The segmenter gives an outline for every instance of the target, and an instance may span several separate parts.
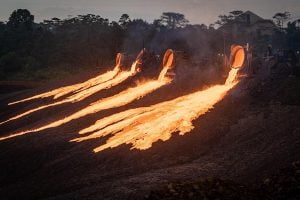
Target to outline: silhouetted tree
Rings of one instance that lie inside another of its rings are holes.
[[[122,14],[122,15],[119,20],[119,24],[124,28],[131,22],[131,20],[128,14]]]
[[[294,49],[299,49],[300,47],[300,30],[297,26],[297,22],[300,21],[300,20],[295,20],[295,21],[287,23],[286,34],[286,38],[289,48]]]
[[[160,23],[164,25],[168,28],[173,29],[177,28],[181,28],[185,27],[188,23],[189,22],[185,17],[183,14],[171,12],[164,12],[161,17],[160,22]]]
[[[218,17],[219,19],[214,23],[217,25],[221,26],[230,22],[234,19],[232,19],[232,16],[228,15],[230,16],[226,15],[219,15]]]
[[[292,22],[288,22],[287,25],[287,29],[286,29],[288,34],[291,34],[297,31],[296,22],[296,21]]]
[[[5,31],[0,39],[0,52],[2,56],[8,55],[6,61],[13,58],[18,56],[21,57],[25,57],[31,53],[33,44],[34,36],[34,17],[28,10],[24,9],[19,9],[12,12],[6,25]]]
[[[276,13],[273,17],[273,18],[278,26],[282,31],[285,22],[289,20],[291,15],[289,12],[284,12],[280,13]]]
[[[6,27],[5,23],[0,21],[0,38],[3,37],[3,33],[4,33]]]
[[[10,17],[8,23],[7,21],[7,25],[9,28],[16,29],[27,29],[31,30],[33,26],[34,22],[34,16],[26,9],[20,9],[13,11],[13,12]]]
[[[294,21],[295,24],[297,29],[300,29],[300,19],[298,19]]]
[[[230,14],[227,15],[219,15],[218,17],[219,19],[214,23],[216,24],[220,26],[221,26],[228,23],[232,22],[236,17],[244,13],[243,11],[239,10],[235,10],[228,13]]]
[[[115,21],[109,22],[109,20],[98,15],[91,14],[81,15],[60,19],[55,17],[38,24],[34,23],[34,17],[28,10],[22,9],[13,11],[7,23],[0,22],[0,79],[7,78],[14,74],[23,73],[33,74],[33,72],[47,68],[56,70],[61,68],[67,71],[76,71],[80,68],[107,67],[112,65],[116,53],[121,51],[129,54],[133,57],[144,47],[152,52],[159,54],[163,53],[167,48],[173,48],[176,50],[189,53],[196,64],[201,60],[214,60],[214,53],[223,51],[223,36],[222,32],[211,25],[208,28],[205,24],[197,25],[190,25],[183,14],[171,12],[163,13],[161,17],[149,23],[141,19],[130,19],[129,14],[123,14],[118,22]],[[284,48],[300,49],[300,38],[299,21],[289,22],[286,31],[278,31],[272,38],[274,43],[280,43]],[[228,23],[244,12],[236,10],[226,15],[221,15],[219,24]]]

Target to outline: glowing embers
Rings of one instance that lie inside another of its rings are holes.
[[[167,80],[163,81],[159,81],[155,80],[154,81],[150,81],[133,88],[130,88],[118,94],[111,97],[106,98],[96,102],[81,110],[73,114],[62,119],[41,127],[35,130],[33,130],[34,132],[39,131],[41,131],[50,128],[54,128],[60,126],[69,122],[76,119],[82,118],[82,117],[108,109],[122,106],[127,104],[148,94],[170,82]]]
[[[238,45],[233,45],[231,48],[230,61],[229,65],[230,63],[231,70],[229,73],[228,77],[225,83],[227,85],[234,83],[238,75],[239,70],[242,68],[245,60],[245,52],[243,47]]]
[[[160,140],[165,141],[169,139],[173,133],[177,132],[181,135],[191,131],[193,128],[192,121],[208,111],[209,109],[213,108],[213,105],[220,101],[231,87],[228,85],[217,85],[219,86],[214,86],[206,90],[198,92],[169,101],[158,104],[148,107],[143,107],[130,110],[107,117],[98,121],[92,126],[81,131],[80,134],[84,134],[91,133],[87,136],[77,138],[71,141],[79,142],[91,139],[112,135],[107,141],[106,144],[100,146],[94,149],[94,152],[98,152],[108,148],[113,148],[123,144],[132,144],[132,148],[140,149],[141,150],[150,148],[154,142]]]
[[[242,67],[244,63],[245,59],[245,52],[243,47],[239,45],[232,45],[231,49],[230,60],[230,67],[236,69],[238,69]]]
[[[170,70],[174,68],[175,64],[174,54],[173,50],[169,49],[165,52],[163,60],[163,68],[159,76],[158,80],[161,80],[166,77],[167,72]]]
[[[238,68],[236,69],[232,68],[230,71],[225,83],[225,85],[229,85],[233,84],[236,80],[238,75],[239,70]]]
[[[205,90],[193,93],[189,95],[183,96],[173,100],[161,103],[148,107],[144,107],[133,109],[113,115],[97,121],[94,125],[80,131],[79,134],[89,134],[89,135],[77,138],[71,141],[79,142],[111,135],[111,136],[106,143],[94,149],[94,152],[98,152],[108,148],[113,148],[123,144],[131,144],[133,148],[142,150],[150,148],[154,142],[160,140],[165,141],[169,139],[173,133],[179,132],[180,135],[190,132],[193,128],[192,121],[209,111],[216,103],[223,99],[226,94],[236,83],[232,83],[231,81],[225,81],[229,84],[221,85],[217,85]],[[228,78],[232,79],[237,73],[231,72]],[[232,71],[237,71],[236,69],[232,69]]]
[[[71,94],[72,95],[64,99],[50,104],[37,107],[10,118],[7,120],[0,122],[0,125],[7,123],[14,120],[19,119],[23,117],[44,109],[60,105],[66,103],[74,103],[85,99],[92,95],[105,89],[108,89],[114,86],[119,84],[127,79],[131,76],[134,76],[137,72],[136,70],[139,59],[136,60],[132,65],[130,71],[126,71],[120,72],[121,67],[124,65],[124,54],[118,53],[116,57],[116,63],[114,69],[96,77],[82,83],[75,84],[70,86],[67,86],[57,89],[41,94],[19,101],[8,104],[10,105],[15,104],[41,98],[45,98],[53,96],[53,100],[66,95]]]
[[[100,84],[109,80],[115,77],[118,73],[118,69],[117,68],[113,69],[115,70],[109,71],[103,74],[88,80],[82,83],[74,84],[75,85],[66,86],[47,92],[40,94],[18,101],[10,103],[8,104],[11,105],[32,100],[37,99],[44,98],[53,97],[53,99],[57,99],[60,97],[67,95],[71,93],[74,93],[82,91],[92,86],[94,86],[98,84]]]
[[[121,70],[121,68],[124,64],[124,58],[125,60],[124,55],[125,54],[119,53],[118,53],[116,57],[116,63],[114,71],[115,70]]]
[[[11,105],[28,101],[36,99],[51,97],[53,97],[53,99],[57,99],[66,95],[74,93],[78,93],[86,89],[105,82],[112,79],[119,73],[120,69],[120,68],[123,64],[124,60],[124,58],[123,54],[119,53],[118,53],[116,57],[116,63],[114,69],[105,73],[90,79],[82,83],[78,83],[73,85],[61,87],[62,88],[55,89],[51,91],[40,94],[18,101],[10,103],[7,105]]]
[[[100,137],[110,137],[107,142],[94,149],[95,153],[108,148],[113,148],[123,144],[131,144],[132,148],[141,149],[146,149],[151,147],[153,143],[159,140],[165,141],[171,138],[172,134],[178,132],[182,135],[191,131],[193,127],[192,121],[209,111],[216,103],[223,99],[227,92],[236,84],[235,79],[239,68],[232,69],[224,85],[217,85],[205,90],[196,92],[189,95],[183,96],[170,101],[163,102],[152,106],[133,109],[112,115],[97,121],[94,125],[80,131],[80,134],[86,134],[71,141],[79,142]],[[165,70],[169,69],[174,60],[174,56],[169,56],[158,79],[142,83],[133,88],[130,88],[114,96],[100,100],[77,112],[63,119],[44,125],[39,128],[13,134],[5,137],[0,138],[0,140],[18,136],[29,133],[41,131],[49,128],[53,128],[69,122],[72,120],[84,117],[90,114],[98,112],[107,109],[121,106],[129,103],[157,89],[170,82],[165,76]],[[135,72],[138,62],[136,62],[132,65],[131,72]],[[83,96],[79,95],[74,99],[79,99]]]
[[[165,85],[170,83],[171,79],[163,77],[162,76],[161,80],[153,80],[147,81],[137,85],[136,87],[130,88],[122,92],[111,97],[106,98],[98,101],[79,111],[64,118],[48,124],[42,126],[38,128],[12,134],[4,137],[0,137],[0,140],[4,140],[10,138],[22,135],[29,133],[32,133],[48,129],[57,127],[67,123],[71,121],[103,110],[117,107],[125,105],[150,93]],[[65,100],[48,105],[46,106],[54,106],[70,101],[72,102],[81,100],[91,93],[95,92],[95,90],[100,90],[98,85],[97,88],[93,87],[90,88],[72,96]],[[136,72],[137,63],[138,59],[133,64],[130,72],[120,72],[117,77],[111,80],[115,83],[119,83],[126,79],[127,77],[135,74]],[[31,113],[35,111],[40,110],[45,108],[45,106],[42,106],[26,113],[21,115],[23,116]],[[106,87],[110,87],[114,85],[109,81],[104,83]]]
[[[37,107],[18,115],[0,123],[0,125],[23,117],[38,111],[48,108],[60,105],[66,103],[73,103],[81,101],[96,93],[101,91],[105,89],[108,89],[114,86],[119,84],[124,81],[129,77],[135,74],[134,72],[120,72],[116,77],[105,82],[101,83],[88,87],[86,86],[76,93],[68,97],[67,98],[54,103]]]
[[[102,99],[75,113],[63,119],[54,122],[42,127],[38,129],[38,131],[43,130],[49,128],[53,128],[67,123],[72,120],[76,119],[95,113],[108,109],[113,108],[119,107],[125,105],[150,93],[156,90],[165,85],[169,84],[172,80],[169,78],[162,76],[162,74],[167,67],[163,66],[162,72],[160,74],[158,80],[150,80],[137,85],[137,86],[128,89],[120,93],[110,97]],[[131,71],[135,72],[139,58],[137,61],[133,63]]]

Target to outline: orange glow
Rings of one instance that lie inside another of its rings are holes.
[[[175,99],[156,104],[148,107],[143,107],[132,109],[106,117],[95,122],[95,124],[80,131],[81,136],[72,140],[74,142],[80,142],[103,137],[110,136],[106,143],[101,145],[94,149],[94,152],[99,152],[106,149],[116,147],[123,144],[131,144],[133,149],[144,150],[150,148],[152,144],[160,140],[165,141],[169,140],[173,134],[178,132],[181,136],[191,131],[194,127],[192,123],[193,121],[213,108],[215,104],[222,100],[227,93],[232,88],[239,82],[235,79],[240,68],[237,64],[236,68],[232,68],[224,85],[216,85],[202,91],[195,92],[191,94],[179,97]],[[130,88],[120,93],[110,97],[102,99],[75,113],[62,119],[53,122],[34,129],[12,134],[4,137],[0,137],[0,141],[29,133],[35,133],[43,130],[60,126],[69,122],[106,109],[113,108],[125,105],[150,93],[171,82],[166,76],[167,70],[174,68],[174,53],[169,51],[168,55],[164,61],[163,68],[157,80],[151,80],[137,85],[136,87]],[[80,101],[88,95],[100,90],[96,86],[92,86],[67,98],[71,101]],[[123,79],[119,77],[135,75],[139,62],[138,58],[133,64],[130,71],[119,73],[113,80],[119,78],[116,84],[120,83]]]
[[[118,94],[111,97],[106,98],[94,103],[83,109],[67,117],[44,126],[34,130],[28,132],[35,132],[44,130],[50,128],[54,128],[62,125],[67,123],[71,121],[100,111],[125,105],[135,100],[144,96],[165,85],[170,82],[167,80],[163,81],[159,81],[155,80],[154,81],[150,81],[133,88],[130,88]]]
[[[80,91],[77,93],[60,101],[46,105],[41,106],[30,110],[18,115],[14,117],[12,117],[5,121],[1,122],[0,121],[0,125],[23,117],[33,113],[41,110],[59,105],[70,102],[73,103],[84,100],[85,99],[92,95],[105,89],[108,89],[118,84],[119,84],[125,80],[129,77],[133,75],[135,75],[130,72],[120,72],[115,78],[102,83],[91,87],[84,90]]]
[[[113,69],[119,71],[121,68],[124,62],[124,55],[120,53],[118,53],[116,57],[116,62],[115,69]]]
[[[243,65],[245,58],[245,52],[243,47],[238,45],[234,45],[234,47],[233,45],[231,51],[230,60],[231,68],[241,68]]]
[[[53,97],[53,99],[57,99],[58,98],[74,92],[81,91],[87,88],[95,85],[100,84],[111,79],[115,76],[116,76],[118,72],[117,70],[112,70],[114,71],[109,71],[104,74],[100,75],[82,83],[74,84],[75,85],[66,86],[47,92],[40,94],[18,101],[10,103],[7,105],[12,105],[36,99],[51,97]]]
[[[245,52],[243,47],[238,45],[233,45],[231,49],[230,62],[231,71],[230,71],[227,79],[225,83],[227,85],[231,84],[234,82],[238,75],[239,69],[241,69],[244,63],[245,59]]]
[[[103,83],[109,80],[114,78],[119,72],[121,67],[123,64],[124,60],[124,56],[120,53],[118,53],[116,57],[116,63],[114,69],[103,74],[90,79],[82,83],[74,84],[75,85],[66,86],[47,92],[40,94],[18,101],[7,104],[10,105],[17,104],[19,103],[28,101],[41,98],[53,97],[53,99],[56,99],[71,93],[77,93],[82,91],[93,86]]]
[[[88,89],[90,91],[85,90],[82,92],[72,96],[71,97],[61,101],[47,105],[36,108],[19,115],[12,118],[4,122],[1,122],[0,124],[3,124],[8,122],[25,116],[37,111],[47,108],[56,106],[64,103],[71,102],[75,102],[80,101],[95,93],[95,92],[99,92],[100,90],[107,89],[122,82],[122,81],[126,80],[129,76],[134,75],[130,72],[121,72],[116,78],[104,83],[96,88],[92,88]],[[57,127],[68,122],[72,120],[70,117],[65,118],[65,119],[54,122],[36,129],[29,130],[20,132],[21,133],[15,133],[8,136],[2,137],[0,137],[0,141],[3,140],[14,137],[23,135],[28,133],[41,131],[46,129],[51,128]]]
[[[159,140],[165,141],[171,138],[172,134],[178,132],[181,136],[191,131],[194,127],[192,121],[209,111],[218,102],[223,99],[226,94],[238,82],[225,81],[229,84],[217,85],[205,90],[196,92],[189,95],[183,96],[170,101],[163,102],[152,106],[133,109],[113,115],[97,121],[94,125],[80,131],[79,134],[90,134],[85,136],[74,139],[71,141],[79,142],[102,137],[112,135],[107,141],[106,143],[94,149],[94,152],[98,152],[109,148],[113,148],[123,144],[131,144],[133,149],[145,150],[151,147],[153,143]],[[238,73],[231,72],[228,77],[228,79],[235,80],[234,76]],[[237,69],[232,69],[232,71],[237,71]]]
[[[0,121],[0,125],[7,123],[14,120],[19,119],[23,117],[31,114],[40,110],[41,110],[51,107],[62,104],[68,102],[65,100],[58,102],[42,106],[32,109],[16,116],[12,117],[5,121],[1,122]]]
[[[137,71],[138,60],[137,60],[132,64],[130,72],[132,73],[136,73]]]
[[[106,109],[118,107],[125,105],[150,93],[165,85],[170,83],[172,81],[168,78],[161,77],[163,78],[160,80],[151,80],[140,84],[135,87],[126,90],[114,96],[102,99],[75,113],[62,119],[56,121],[42,127],[9,135],[5,137],[0,137],[0,140],[3,140],[17,136],[23,135],[28,133],[35,132],[57,127],[67,123],[71,121]],[[130,71],[121,72],[113,79],[96,86],[94,86],[83,91],[73,95],[66,99],[55,103],[39,107],[31,110],[8,120],[3,123],[17,119],[32,113],[46,108],[56,106],[68,102],[73,102],[80,101],[93,94],[103,89],[107,89],[115,85],[120,83],[125,80],[130,76],[136,74],[137,66],[139,59],[132,64]]]
[[[164,55],[163,62],[163,66],[169,69],[171,69],[175,67],[174,57],[174,53],[172,49],[168,49],[165,53]]]
[[[225,85],[229,85],[233,84],[236,80],[238,73],[239,69],[236,69],[232,68],[229,73],[228,78],[226,80]]]
[[[0,122],[0,125],[7,123],[14,120],[19,119],[23,117],[44,109],[60,105],[66,103],[70,103],[68,102],[74,103],[85,99],[92,95],[105,89],[108,89],[119,84],[127,79],[131,76],[135,75],[136,66],[136,62],[132,63],[131,71],[119,72],[118,74],[121,64],[121,56],[118,54],[116,62],[116,66],[113,71],[108,72],[98,77],[89,80],[81,84],[76,84],[72,86],[68,86],[54,90],[52,92],[41,94],[44,97],[38,97],[41,98],[49,97],[49,94],[54,95],[54,99],[65,95],[71,93],[76,93],[60,101],[46,105],[41,106],[32,109],[16,116],[12,117],[7,120]],[[24,101],[31,100],[30,98],[24,100]],[[37,98],[39,98],[36,96],[31,99]],[[98,82],[102,79],[102,83]],[[92,83],[93,80],[96,83]],[[18,102],[24,102],[23,101]]]
[[[163,62],[163,69],[160,74],[158,80],[163,80],[166,75],[168,71],[169,70],[174,68],[175,64],[174,54],[173,50],[169,49],[168,49],[164,55]]]

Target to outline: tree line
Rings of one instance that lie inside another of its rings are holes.
[[[54,18],[38,23],[34,23],[34,17],[27,9],[19,9],[12,12],[7,22],[0,22],[0,80],[8,79],[16,73],[23,73],[32,72],[46,68],[55,70],[61,68],[71,72],[81,69],[101,68],[104,69],[113,65],[114,56],[119,52],[125,52],[129,54],[137,54],[142,48],[146,48],[151,51],[157,54],[162,54],[167,48],[171,48],[181,51],[187,52],[192,60],[196,61],[202,58],[208,58],[218,52],[223,52],[223,36],[222,32],[212,26],[207,26],[203,24],[191,25],[184,15],[179,13],[169,12],[162,13],[161,17],[150,23],[140,19],[131,19],[128,14],[123,14],[118,21],[111,21],[98,15],[91,14],[81,15],[64,19]],[[220,16],[220,23],[226,22],[226,17]],[[236,15],[239,13],[230,13]],[[296,24],[294,24],[297,31]]]

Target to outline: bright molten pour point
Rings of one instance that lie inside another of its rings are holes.
[[[225,85],[231,85],[235,83],[238,73],[239,69],[238,68],[236,69],[232,68],[234,69],[230,69],[232,70],[230,71],[225,83]]]
[[[245,52],[243,47],[238,45],[236,45],[232,47],[231,52],[230,59],[231,63],[229,64],[231,64],[231,68],[238,69],[242,67],[244,63],[245,59]]]
[[[171,138],[173,133],[178,132],[181,136],[191,131],[194,127],[192,121],[212,109],[215,104],[223,99],[226,94],[237,82],[230,81],[226,81],[228,84],[214,86],[208,89],[194,93],[148,107],[144,107],[133,109],[113,115],[97,121],[94,125],[80,131],[80,134],[89,134],[89,135],[77,138],[71,141],[81,142],[87,140],[108,136],[111,136],[106,143],[94,149],[94,152],[98,152],[109,148],[113,148],[123,144],[131,144],[133,149],[145,150],[151,147],[153,143],[159,140],[165,141]],[[236,73],[230,72],[228,79],[235,79]],[[237,69],[231,69],[235,71]]]
[[[163,62],[163,68],[159,76],[158,80],[163,80],[165,77],[168,71],[169,70],[174,68],[175,62],[174,58],[174,54],[173,50],[169,49],[168,49],[164,55]]]

